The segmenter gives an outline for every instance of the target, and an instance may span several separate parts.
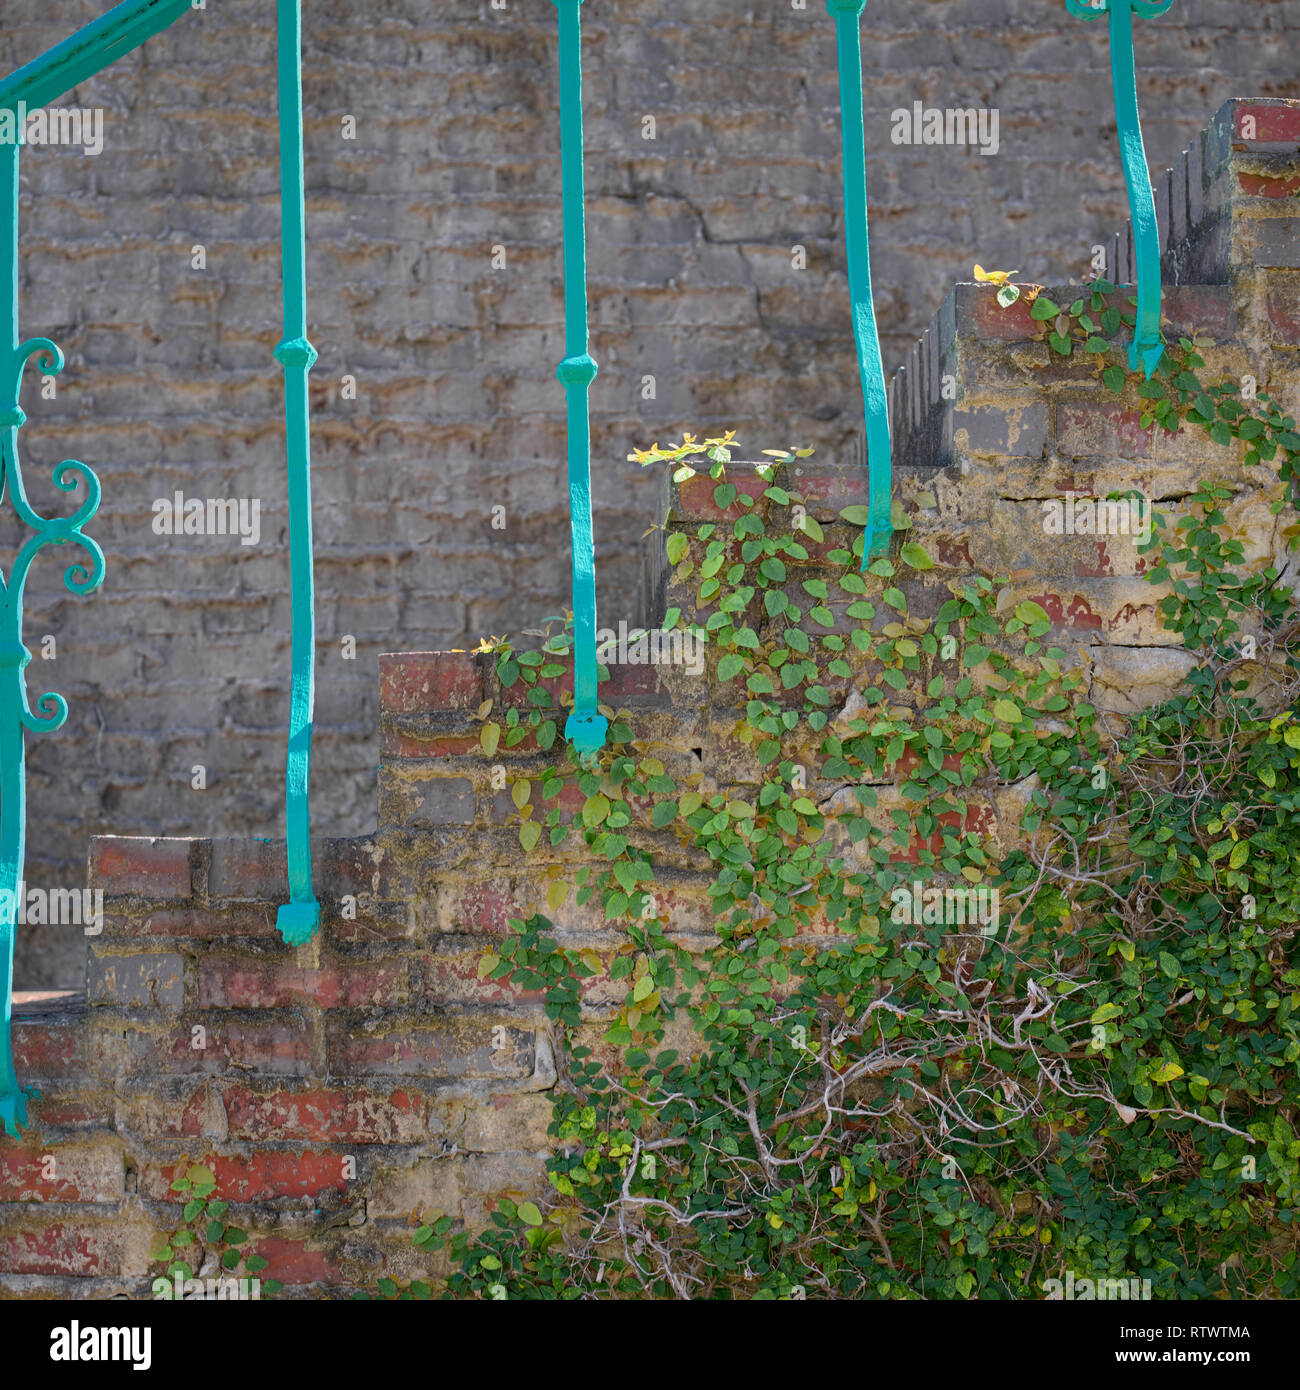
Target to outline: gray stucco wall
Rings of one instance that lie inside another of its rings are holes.
[[[63,555],[40,560],[28,592],[27,642],[55,634],[58,659],[32,662],[31,690],[60,689],[73,707],[62,732],[30,740],[30,882],[79,886],[90,833],[279,833],[289,634],[280,386],[274,42],[272,0],[207,0],[206,6],[61,102],[105,110],[103,153],[33,148],[23,159],[22,330],[56,338],[70,358],[53,401],[25,392],[28,485],[37,504],[55,506],[48,468],[66,456],[92,463],[105,484],[96,534],[110,562],[103,592],[86,600],[62,593]],[[563,350],[554,8],[544,0],[506,3],[308,0],[305,18],[310,331],[321,357],[312,375],[320,666],[314,797],[321,832],[358,833],[374,822],[377,652],[460,645],[463,635],[515,631],[567,605],[568,567],[562,393],[553,372]],[[860,408],[843,268],[834,27],[820,0],[589,0],[584,6],[592,349],[602,368],[591,397],[602,622],[636,617],[641,546],[657,480],[624,459],[632,445],[735,427],[747,451],[796,442],[838,452],[855,433]],[[874,280],[887,366],[898,364],[954,279],[968,279],[974,260],[1043,281],[1087,275],[1091,251],[1126,215],[1109,93],[1105,26],[1072,19],[1061,0],[869,0],[863,26]],[[1198,0],[1138,26],[1140,83],[1151,166],[1163,170],[1229,95],[1299,95],[1300,0]],[[154,535],[151,504],[180,490],[187,496],[260,498],[261,541]],[[891,111],[917,103],[998,110],[999,152],[890,143]],[[0,63],[26,61],[107,6],[71,0],[5,0]],[[18,987],[75,982],[85,952],[77,929],[43,927],[20,939]],[[357,400],[342,400],[343,375],[356,376]],[[11,518],[0,523],[0,544],[19,538]],[[342,659],[343,635],[356,637],[356,660]]]

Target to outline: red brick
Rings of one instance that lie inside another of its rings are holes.
[[[977,286],[970,300],[971,329],[978,338],[995,341],[1022,341],[1037,337],[1043,332],[1044,324],[1031,317],[1032,303],[1024,292],[1010,308],[1003,308],[996,300],[996,286]]]
[[[1300,144],[1300,109],[1293,103],[1281,106],[1265,105],[1241,101],[1235,104],[1233,132],[1234,144],[1243,148],[1263,144]],[[1250,142],[1245,141],[1243,134],[1243,117],[1253,116],[1256,124],[1255,139]]]
[[[19,1202],[115,1202],[121,1199],[124,1189],[124,1169],[120,1152],[103,1145],[35,1144],[26,1139],[21,1147],[8,1142],[0,1145],[0,1201]]]
[[[611,705],[617,705],[623,702],[658,702],[668,699],[669,693],[661,678],[659,666],[653,664],[608,663],[609,678],[599,683],[598,692],[600,702]]]
[[[130,895],[158,899],[185,899],[192,896],[191,854],[201,841],[188,839],[109,836],[97,836],[92,839],[90,854],[90,880],[92,887],[101,889],[108,895]]]
[[[329,965],[319,969],[304,968],[282,959],[255,962],[245,958],[208,957],[199,964],[198,999],[200,1007],[277,1008],[308,1002],[326,1007],[387,1006],[403,1003],[407,996],[407,972],[404,964],[371,962],[343,965]]]
[[[287,863],[285,841],[255,838],[222,838],[212,840],[211,863],[208,878],[208,896],[213,899],[265,899],[274,904],[287,898]]]
[[[763,493],[771,485],[768,480],[758,476],[753,463],[737,461],[727,465],[725,476],[715,479],[708,475],[708,466],[680,484],[672,484],[671,512],[674,519],[681,521],[733,521],[748,513],[763,516],[768,505]],[[725,509],[719,508],[714,499],[715,489],[726,484],[733,484],[737,490],[737,498]],[[738,498],[741,494],[753,499],[753,506],[743,506]]]
[[[379,658],[380,680],[380,706],[382,711],[409,713],[454,709],[476,709],[484,699],[483,669],[476,657],[469,652],[426,652],[428,653],[381,654]]]
[[[524,916],[522,905],[515,892],[514,885],[506,881],[489,879],[470,883],[462,892],[453,896],[450,922],[444,924],[449,931],[503,935],[507,930],[508,918]]]
[[[310,1249],[307,1242],[279,1236],[269,1236],[252,1240],[247,1248],[250,1254],[254,1253],[268,1260],[268,1265],[259,1276],[264,1280],[273,1278],[288,1286],[336,1282],[340,1276],[339,1268],[325,1251]]]
[[[866,505],[868,500],[867,473],[863,468],[819,466],[814,459],[802,461],[788,470],[788,485],[791,496],[800,499],[810,514],[818,521],[834,522],[839,520],[841,510],[853,505]],[[810,538],[800,537],[801,543],[808,547],[812,544]]]
[[[231,1137],[272,1143],[290,1141],[310,1142],[417,1143],[425,1138],[427,1102],[405,1090],[377,1091],[362,1087],[293,1090],[281,1089],[262,1093],[231,1085],[222,1091]]]
[[[35,1080],[76,1077],[85,1071],[87,1021],[83,1018],[67,1022],[25,1021],[15,1018],[12,1028],[12,1042],[15,1068],[22,1078]]]
[[[218,1016],[204,1020],[195,1020],[156,1035],[132,1031],[124,1037],[122,1063],[130,1061],[130,1069],[173,1075],[222,1072],[233,1066],[244,1072],[307,1075],[312,1068],[312,1021],[271,1016],[251,1019],[229,1019]],[[195,1047],[193,1028],[197,1022],[204,1028],[202,1047]]]
[[[1141,429],[1139,413],[1117,405],[1062,404],[1057,409],[1057,446],[1060,453],[1073,458],[1092,456],[1135,458],[1147,456],[1155,425],[1145,430]]]
[[[1238,180],[1241,191],[1247,195],[1272,199],[1282,199],[1296,196],[1300,191],[1300,174],[1283,177],[1275,177],[1239,172]]]
[[[94,1089],[52,1092],[42,1087],[40,1097],[30,1103],[29,1110],[33,1123],[43,1130],[58,1129],[110,1129],[113,1123],[114,1105],[111,1093]]]
[[[1237,330],[1237,318],[1232,287],[1227,285],[1184,285],[1180,286],[1165,286],[1162,293],[1162,313],[1170,339],[1182,336],[1207,336],[1220,343],[1232,338]]]
[[[573,706],[573,674],[571,669],[559,676],[540,679],[530,684],[520,677],[509,687],[499,687],[498,710],[516,708],[522,710],[538,709],[545,717],[554,719],[562,732],[567,710]],[[551,696],[549,705],[539,706],[528,697],[532,690],[544,690]],[[504,735],[493,760],[499,760],[503,755],[523,751],[523,742],[512,748],[505,748]]]
[[[481,743],[479,734],[458,734],[432,733],[427,736],[408,731],[397,731],[382,726],[380,734],[380,753],[385,760],[396,758],[421,759],[443,759],[473,755],[481,752]]]
[[[343,1154],[272,1150],[255,1152],[248,1156],[207,1156],[194,1160],[210,1168],[216,1180],[218,1194],[225,1200],[242,1203],[288,1197],[317,1196],[332,1189],[345,1193],[347,1186]],[[191,1166],[190,1160],[161,1166],[148,1163],[141,1173],[140,1186],[145,1195],[156,1200],[184,1202],[186,1194],[171,1192],[171,1184],[179,1172]],[[268,1272],[267,1277],[280,1277]]]
[[[27,1229],[9,1230],[0,1235],[0,1270],[13,1275],[64,1275],[69,1276],[114,1275],[121,1272],[123,1231],[121,1227],[102,1222],[59,1220]]]

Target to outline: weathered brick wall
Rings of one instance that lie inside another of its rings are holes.
[[[0,1144],[0,1291],[10,1296],[147,1294],[151,1236],[179,1224],[169,1176],[183,1161],[210,1161],[239,1223],[294,1293],[329,1293],[422,1268],[408,1235],[413,1213],[481,1224],[496,1193],[526,1191],[540,1174],[556,1057],[536,1000],[477,976],[484,947],[544,900],[547,866],[576,867],[583,852],[572,840],[548,857],[521,854],[511,795],[493,782],[493,766],[534,779],[553,757],[528,741],[486,757],[473,716],[486,699],[500,712],[520,697],[500,687],[489,658],[452,652],[381,656],[379,819],[374,835],[320,841],[316,863],[325,923],[317,941],[291,951],[273,930],[284,879],[283,844],[272,840],[100,837],[91,847],[90,884],[106,892],[106,929],[90,942],[85,1006],[22,1004],[15,1032],[20,1076],[42,1088],[29,1135]],[[1023,310],[996,311],[990,290],[959,285],[929,329],[924,352],[895,397],[899,492],[937,566],[904,582],[911,614],[933,614],[952,580],[980,571],[1011,572],[1014,596],[1037,599],[1056,620],[1055,638],[1090,675],[1090,699],[1112,719],[1173,690],[1190,660],[1156,618],[1157,599],[1130,537],[1045,536],[1040,501],[1136,485],[1173,514],[1200,479],[1218,477],[1234,492],[1224,509],[1252,559],[1270,554],[1294,584],[1296,564],[1263,500],[1269,478],[1190,428],[1173,437],[1140,428],[1136,397],[1119,400],[1100,389],[1092,369],[1053,357]],[[1202,140],[1198,214],[1170,255],[1198,265],[1209,283],[1169,287],[1170,325],[1204,334],[1207,375],[1250,373],[1292,413],[1300,403],[1300,104],[1229,103]],[[677,667],[614,666],[602,696],[629,719],[642,748],[703,788],[752,786],[760,771],[735,740],[731,689]],[[645,823],[627,832],[654,850],[656,901],[684,943],[709,939],[708,863]],[[861,470],[814,456],[780,478],[826,529],[790,583],[826,573],[820,557],[855,534],[838,513],[866,500]],[[658,602],[693,608],[662,562],[664,536],[718,516],[710,487],[696,481],[665,491],[648,574]],[[568,901],[552,915],[562,936],[608,960],[620,943],[598,909]],[[968,795],[968,826],[1009,838],[1023,806],[1013,786]],[[597,975],[583,997],[592,1038],[619,988]],[[956,380],[955,399],[930,398],[931,368]],[[735,464],[730,477],[756,494],[752,465]],[[1243,114],[1257,118],[1258,140],[1239,139]],[[879,816],[898,795],[881,787]]]
[[[29,403],[28,453],[43,466],[74,455],[101,469],[106,499],[94,529],[109,555],[108,581],[93,600],[70,600],[48,558],[32,577],[28,631],[58,635],[58,661],[33,670],[72,699],[69,726],[32,744],[30,879],[39,884],[75,881],[90,833],[274,833],[280,825],[289,628],[279,369],[272,5],[212,0],[70,99],[107,110],[103,155],[34,148],[24,161],[24,329],[58,338],[71,360],[57,399]],[[323,831],[356,835],[374,824],[377,652],[454,644],[461,634],[512,631],[562,607],[568,590],[561,391],[552,374],[562,352],[554,11],[544,0],[370,5],[311,0],[305,18],[310,327],[322,357],[313,374],[320,664],[314,805]],[[630,447],[696,427],[737,427],[750,449],[797,441],[836,457],[857,429],[860,408],[844,281],[833,25],[819,0],[797,10],[788,0],[590,0],[584,7],[593,348],[602,368],[592,396],[597,534],[607,617],[636,619],[640,535],[655,483],[624,459]],[[977,259],[1047,281],[1082,274],[1126,206],[1106,85],[1106,26],[1075,21],[1059,0],[872,0],[863,22],[876,296],[888,363],[902,360],[946,287]],[[1235,92],[1295,96],[1296,0],[1200,0],[1138,27],[1139,77],[1152,167],[1169,165],[1217,103]],[[261,544],[152,535],[149,504],[182,488],[188,496],[257,496],[265,506]],[[1000,152],[890,144],[890,112],[913,105],[996,107],[1000,114]],[[104,8],[100,0],[6,0],[0,62],[24,62]],[[80,967],[76,933],[48,927],[23,937],[19,977],[31,985],[68,983]],[[207,271],[189,269],[193,244],[207,247]],[[358,400],[341,400],[343,374],[358,377]],[[190,789],[194,763],[207,765],[207,790]],[[357,660],[340,659],[342,635],[357,637]],[[493,244],[507,248],[507,269],[489,267]],[[356,141],[341,140],[343,115],[357,117]],[[643,375],[657,377],[657,399],[642,400]],[[794,245],[807,247],[807,269],[791,269]],[[489,526],[494,505],[507,508],[504,532]]]

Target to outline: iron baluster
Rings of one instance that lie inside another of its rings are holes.
[[[1132,16],[1156,17],[1170,10],[1174,0],[1065,0],[1069,12],[1089,22],[1108,14],[1113,90],[1119,143],[1130,207],[1137,283],[1137,305],[1134,338],[1129,354],[1129,370],[1141,368],[1149,381],[1165,351],[1160,327],[1162,294],[1159,238],[1154,198],[1141,129],[1137,97]]]
[[[273,354],[284,370],[291,585],[292,657],[290,712],[286,768],[286,849],[290,901],[277,912],[277,927],[286,943],[299,946],[309,940],[320,921],[320,908],[313,890],[310,836],[309,785],[315,690],[315,620],[310,465],[310,412],[307,376],[317,356],[306,330],[305,215],[301,65],[301,0],[277,0],[277,51],[281,189],[282,281],[284,336]]]
[[[591,754],[603,747],[609,721],[598,712],[596,638],[596,606],[590,472],[589,390],[599,368],[589,353],[586,281],[581,66],[580,0],[553,0],[558,13],[565,318],[565,355],[556,372],[566,391],[568,472],[570,507],[574,633],[574,708],[565,725],[565,736],[582,755]]]
[[[863,401],[868,458],[868,518],[864,536],[862,569],[866,568],[872,558],[887,554],[892,536],[892,462],[886,390],[872,295],[869,250],[860,32],[859,24],[866,0],[827,0],[827,11],[836,21],[841,112],[845,231],[850,298]]]

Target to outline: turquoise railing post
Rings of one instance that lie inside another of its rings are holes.
[[[868,518],[864,536],[862,568],[866,568],[872,558],[887,554],[892,536],[892,464],[886,389],[873,303],[869,251],[861,49],[859,24],[866,0],[827,0],[827,11],[836,21],[841,113],[845,230],[850,298],[863,401],[868,459]]]
[[[19,162],[23,131],[11,120],[8,140],[0,136],[0,308],[6,338],[0,346],[0,481],[19,518],[36,533],[19,548],[7,581],[0,580],[0,990],[3,996],[3,1035],[0,1039],[0,1126],[16,1137],[27,1121],[28,1092],[19,1086],[14,1065],[11,1038],[13,963],[18,900],[24,869],[26,802],[24,728],[40,733],[60,728],[69,713],[63,697],[51,691],[39,696],[35,714],[28,703],[25,672],[32,655],[22,639],[24,589],[30,564],[44,546],[73,543],[88,556],[65,569],[64,584],[75,595],[96,589],[104,578],[105,562],[99,545],[80,530],[96,512],[101,494],[99,479],[91,469],[77,460],[64,460],[53,469],[53,481],[61,491],[73,491],[79,479],[86,484],[87,496],[68,518],[44,518],[28,504],[17,441],[26,416],[19,403],[24,366],[34,357],[41,372],[56,374],[64,369],[63,353],[48,339],[19,340],[18,250]]]
[[[87,496],[68,518],[45,518],[33,511],[26,494],[18,445],[19,433],[27,418],[19,403],[25,364],[34,357],[41,372],[59,374],[65,365],[62,352],[50,339],[19,340],[18,248],[20,151],[23,143],[22,114],[52,102],[191,11],[191,0],[125,0],[0,81],[0,332],[5,335],[0,344],[0,502],[7,494],[18,516],[35,534],[18,549],[7,583],[0,577],[0,1006],[4,1010],[0,1038],[0,1129],[16,1137],[27,1121],[27,1100],[36,1094],[18,1085],[11,1041],[13,965],[18,898],[24,870],[26,820],[25,729],[42,733],[58,729],[67,718],[67,702],[54,691],[40,695],[35,713],[28,703],[25,672],[32,656],[22,640],[23,598],[28,570],[37,553],[47,545],[73,543],[88,556],[65,569],[64,584],[73,594],[87,594],[101,585],[106,567],[102,549],[80,529],[96,514],[102,493],[96,473],[79,460],[63,460],[53,469],[53,482],[64,493],[76,489],[78,478],[86,484]]]
[[[1156,17],[1170,10],[1174,0],[1065,0],[1069,12],[1089,22],[1108,13],[1113,92],[1119,142],[1131,214],[1137,285],[1137,306],[1134,339],[1129,352],[1129,369],[1136,371],[1140,365],[1149,380],[1159,364],[1165,348],[1160,330],[1162,291],[1159,239],[1152,185],[1143,142],[1137,97],[1132,16]]]
[[[301,63],[301,0],[277,0],[277,52],[281,188],[282,279],[284,335],[273,354],[284,370],[291,585],[292,663],[289,731],[286,764],[286,831],[289,902],[279,908],[276,925],[286,943],[298,946],[309,940],[320,921],[320,907],[313,891],[310,837],[309,785],[315,687],[315,619],[310,467],[310,414],[307,376],[317,356],[306,330],[305,213]]]
[[[565,355],[556,372],[566,391],[568,475],[570,504],[574,638],[574,708],[565,725],[565,736],[581,755],[590,755],[604,746],[608,720],[598,712],[596,638],[596,606],[590,470],[589,390],[599,368],[589,352],[586,280],[580,8],[582,0],[554,0],[558,15],[565,318]]]

